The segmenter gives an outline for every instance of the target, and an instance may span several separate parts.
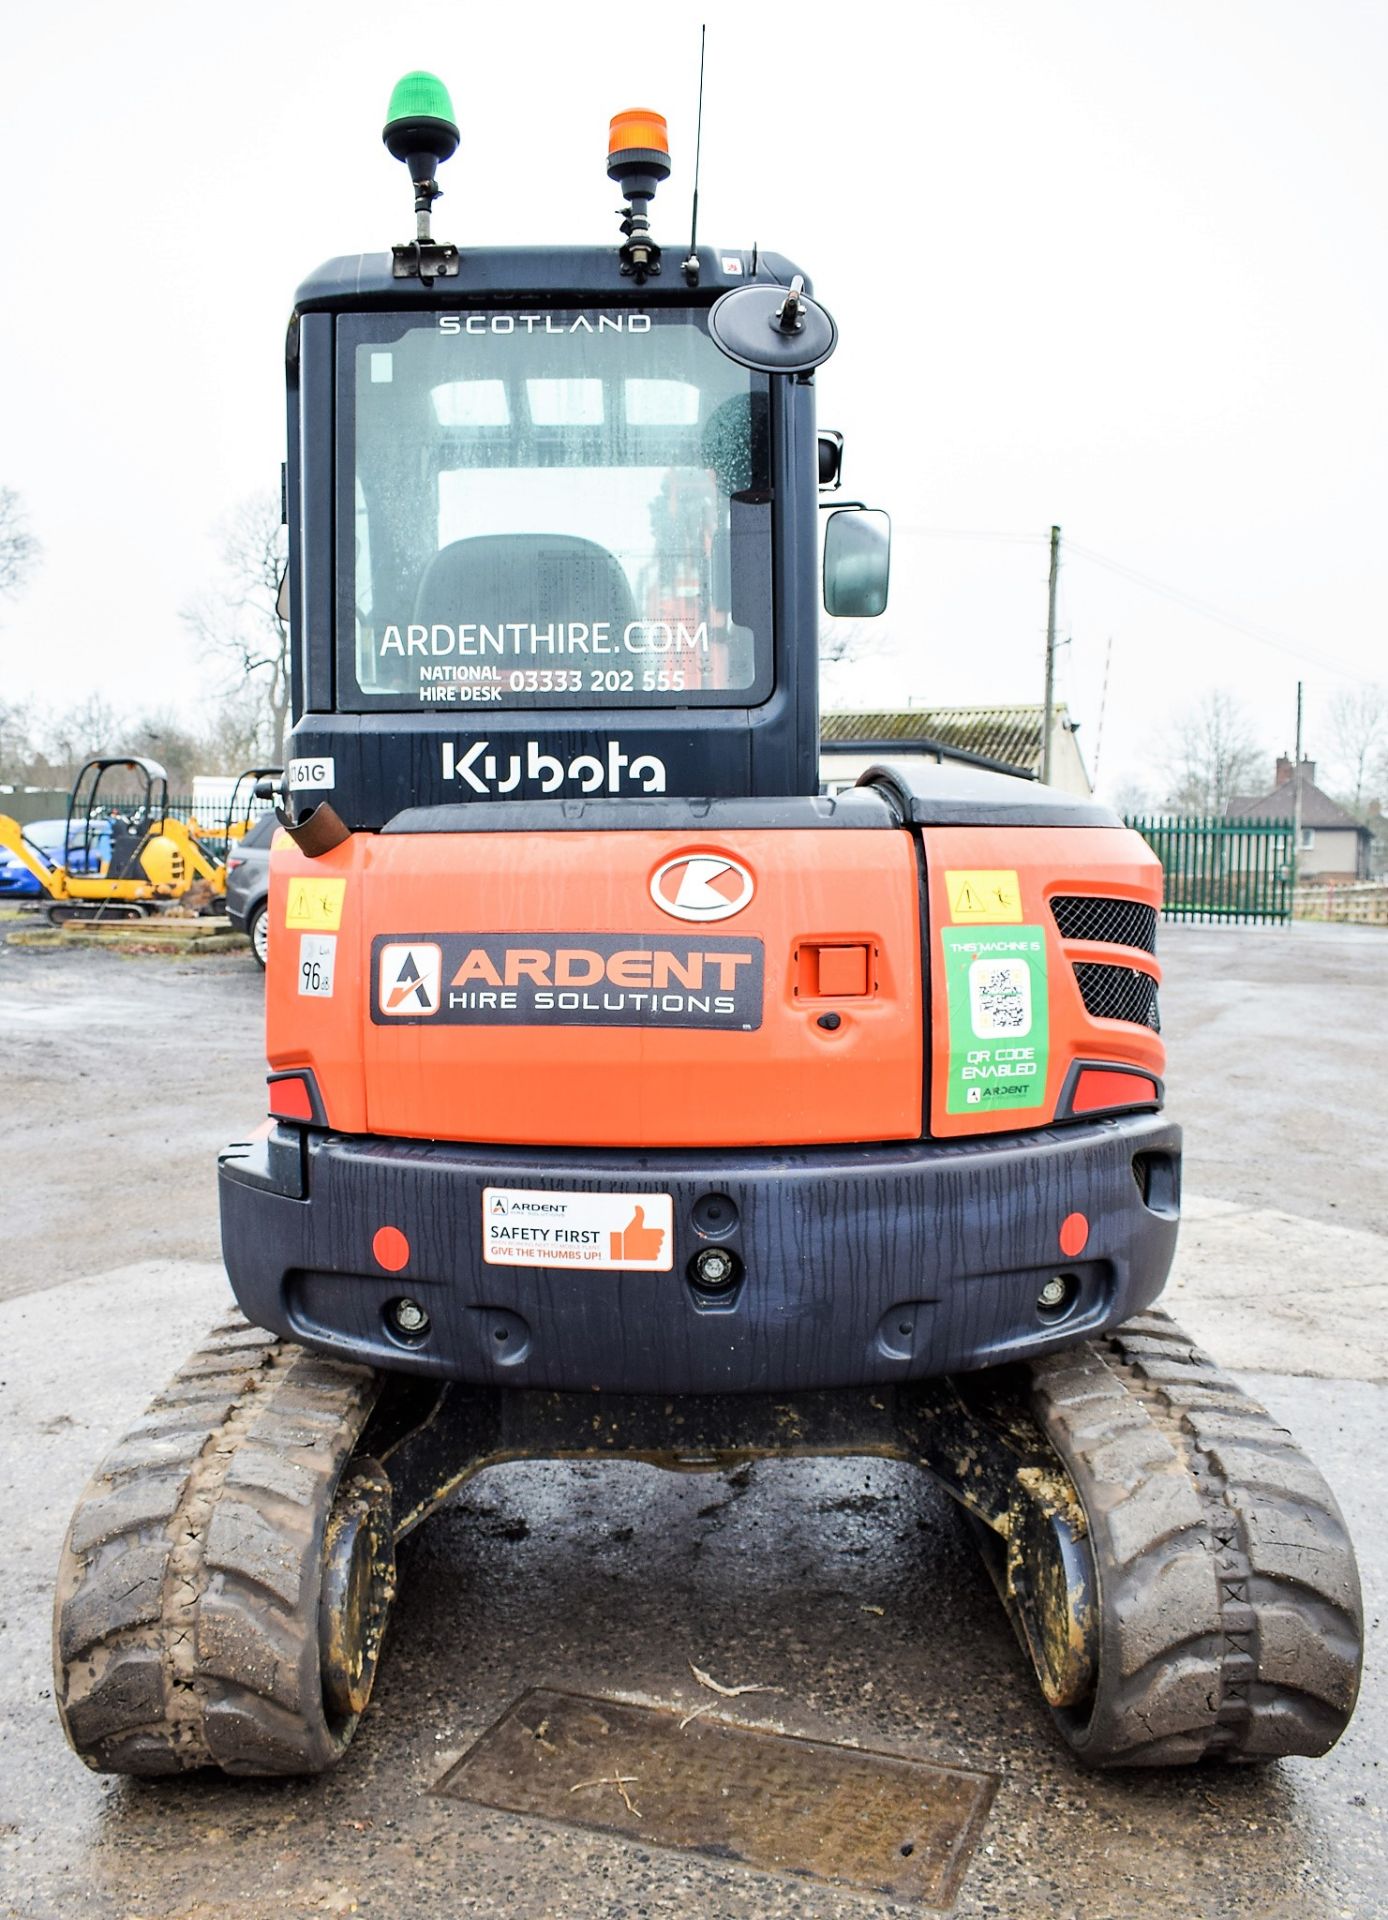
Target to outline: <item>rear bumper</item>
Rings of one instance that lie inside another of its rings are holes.
[[[351,1137],[278,1126],[252,1144],[229,1147],[220,1158],[222,1236],[227,1267],[239,1304],[251,1320],[324,1352],[397,1371],[518,1387],[648,1393],[776,1391],[882,1383],[986,1367],[1070,1344],[1144,1310],[1162,1290],[1174,1249],[1179,1207],[1180,1128],[1148,1114],[981,1141],[730,1152],[596,1152],[488,1147]],[[486,1185],[672,1195],[675,1229],[674,1268],[663,1273],[492,1266],[482,1260],[482,1190]],[[693,1222],[694,1208],[709,1194],[732,1199],[737,1223],[715,1241],[736,1253],[740,1279],[723,1295],[699,1291],[688,1264],[710,1241]],[[410,1345],[390,1331],[388,1307],[406,1295],[429,1313],[428,1336]],[[410,1248],[404,1267],[389,1273],[373,1257],[373,1237],[384,1224],[401,1230]],[[1072,1305],[1059,1321],[1039,1310],[1039,1290],[1057,1273],[1071,1277]],[[1061,1252],[1060,1225],[1077,1213],[1089,1223],[1082,1251]]]

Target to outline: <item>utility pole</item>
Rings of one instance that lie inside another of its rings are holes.
[[[1052,721],[1054,701],[1054,671],[1056,644],[1056,604],[1061,528],[1053,525],[1050,530],[1050,560],[1045,668],[1045,692],[1042,719],[1041,782],[1050,782],[1052,766]]]
[[[1293,858],[1292,862],[1293,888],[1297,881],[1300,858],[1302,831],[1303,799],[1301,770],[1303,747],[1303,682],[1299,680],[1297,684],[1294,765],[1293,771],[1294,803]]]
[[[1103,735],[1111,669],[1112,635],[1107,638],[1096,740],[1094,750],[1093,775],[1096,786],[1098,781],[1101,759]]]

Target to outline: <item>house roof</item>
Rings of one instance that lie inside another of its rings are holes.
[[[1296,807],[1296,788],[1301,788],[1301,824],[1312,828],[1349,830],[1371,836],[1371,831],[1299,771],[1266,794],[1255,796],[1232,796],[1228,804],[1227,817],[1234,818],[1285,820],[1293,818]]]
[[[940,744],[1035,773],[1041,762],[1042,706],[1038,704],[899,710],[830,711],[821,716],[821,740],[826,747],[847,747],[885,742]],[[1072,731],[1064,705],[1055,708],[1058,725]]]

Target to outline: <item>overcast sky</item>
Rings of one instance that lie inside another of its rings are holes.
[[[605,149],[609,114],[639,104],[668,115],[675,169],[654,206],[657,237],[687,240],[699,20],[710,23],[700,238],[773,247],[803,264],[842,329],[838,354],[820,375],[820,421],[846,432],[848,488],[893,512],[897,538],[892,603],[871,655],[833,678],[837,704],[981,702],[1040,698],[1049,524],[1064,527],[1059,694],[1069,701],[1092,769],[1103,711],[1101,783],[1162,784],[1150,764],[1172,715],[1213,685],[1238,694],[1270,753],[1290,744],[1297,677],[1307,682],[1307,752],[1330,760],[1326,702],[1336,689],[1385,678],[1388,377],[1385,372],[1388,9],[1377,0],[928,0],[916,8],[666,4],[649,10],[312,0],[119,7],[57,2],[8,10],[0,91],[6,297],[0,305],[0,482],[22,492],[46,559],[29,592],[0,610],[0,691],[62,706],[95,689],[123,707],[196,703],[210,685],[177,612],[215,574],[217,519],[254,490],[276,486],[283,452],[282,339],[295,285],[321,259],[409,237],[408,179],[379,143],[391,83],[411,66],[433,67],[451,86],[464,143],[444,174],[436,231],[466,245],[615,240]]]

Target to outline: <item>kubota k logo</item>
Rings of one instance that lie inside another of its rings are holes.
[[[655,904],[674,917],[693,922],[719,921],[735,915],[751,901],[755,889],[751,874],[739,863],[726,857],[709,854],[684,854],[664,863],[653,876],[650,891]]]
[[[378,1002],[382,1015],[419,1017],[437,1013],[441,1003],[442,953],[440,946],[432,943],[388,944],[381,948],[379,957]]]

